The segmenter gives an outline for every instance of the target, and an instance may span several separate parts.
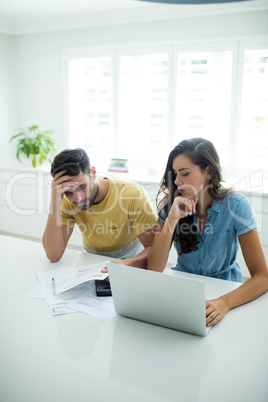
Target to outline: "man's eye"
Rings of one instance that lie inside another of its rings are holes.
[[[77,186],[76,191],[83,191],[85,189],[85,185],[82,185],[78,187]]]
[[[72,192],[66,191],[65,190],[65,195],[69,196],[72,195]]]

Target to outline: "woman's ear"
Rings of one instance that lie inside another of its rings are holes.
[[[91,175],[93,178],[94,180],[96,177],[96,168],[95,167],[91,167],[90,171]]]
[[[205,173],[208,180],[211,180],[212,177],[211,176],[209,167],[208,165],[205,169]]]

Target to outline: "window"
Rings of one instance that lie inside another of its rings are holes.
[[[235,41],[191,44],[187,45],[173,44],[162,46],[139,47],[133,46],[108,49],[89,50],[88,55],[70,51],[66,52],[68,97],[68,113],[70,140],[70,147],[79,146],[85,148],[98,171],[102,170],[107,171],[111,158],[127,158],[131,173],[139,171],[145,174],[154,173],[161,177],[169,153],[183,138],[204,137],[212,141],[219,152],[222,164],[229,174],[243,174],[248,170],[267,169],[268,145],[268,46],[248,45],[246,40]],[[263,41],[268,44],[268,37]]]
[[[230,121],[231,103],[232,67],[232,52],[221,52],[215,51],[211,52],[193,53],[194,52],[185,53],[178,53],[177,72],[176,111],[175,115],[176,121],[176,132],[179,138],[186,138],[201,137],[206,138],[212,141],[221,154],[221,161],[225,166],[228,162],[229,134]]]
[[[118,152],[119,156],[123,156],[135,163],[136,168],[140,165],[146,169],[153,168],[153,164],[160,158],[162,158],[163,152],[167,151],[167,143],[168,131],[167,127],[168,111],[168,54],[140,54],[132,56],[123,56],[120,58],[119,75],[119,99],[118,103],[119,107],[118,114],[119,118],[118,131]]]
[[[96,161],[100,158],[109,158],[111,150],[113,146],[113,113],[112,90],[112,57],[95,57],[84,59],[72,59],[69,64],[69,115],[70,145],[72,148],[79,147],[85,148],[90,155],[94,153]]]
[[[239,139],[238,166],[246,169],[249,164],[256,170],[267,167],[268,155],[268,46],[267,49],[247,50],[244,53],[244,67],[241,108],[241,115],[239,135]]]

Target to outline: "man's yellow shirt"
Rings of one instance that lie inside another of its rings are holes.
[[[109,178],[109,188],[106,196],[99,204],[93,205],[87,210],[84,211],[79,209],[64,196],[61,207],[61,224],[74,227],[77,224],[83,236],[83,242],[86,247],[98,252],[111,252],[120,250],[135,241],[139,235],[149,230],[155,225],[157,220],[148,195],[144,189],[136,183]]]

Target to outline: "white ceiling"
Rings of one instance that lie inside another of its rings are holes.
[[[268,0],[250,0],[238,2],[222,4],[200,5],[168,5],[154,4],[149,2],[136,0],[0,0],[0,32],[10,34],[18,34],[66,29],[72,29],[95,25],[101,25],[115,23],[127,23],[137,21],[143,21],[172,18],[193,17],[197,15],[206,15],[235,12],[261,10],[268,9]]]
[[[135,0],[0,0],[0,20],[6,22],[19,22],[25,20],[42,19],[60,17],[83,14],[105,12],[113,10],[134,8],[141,7],[145,7],[151,3]]]

